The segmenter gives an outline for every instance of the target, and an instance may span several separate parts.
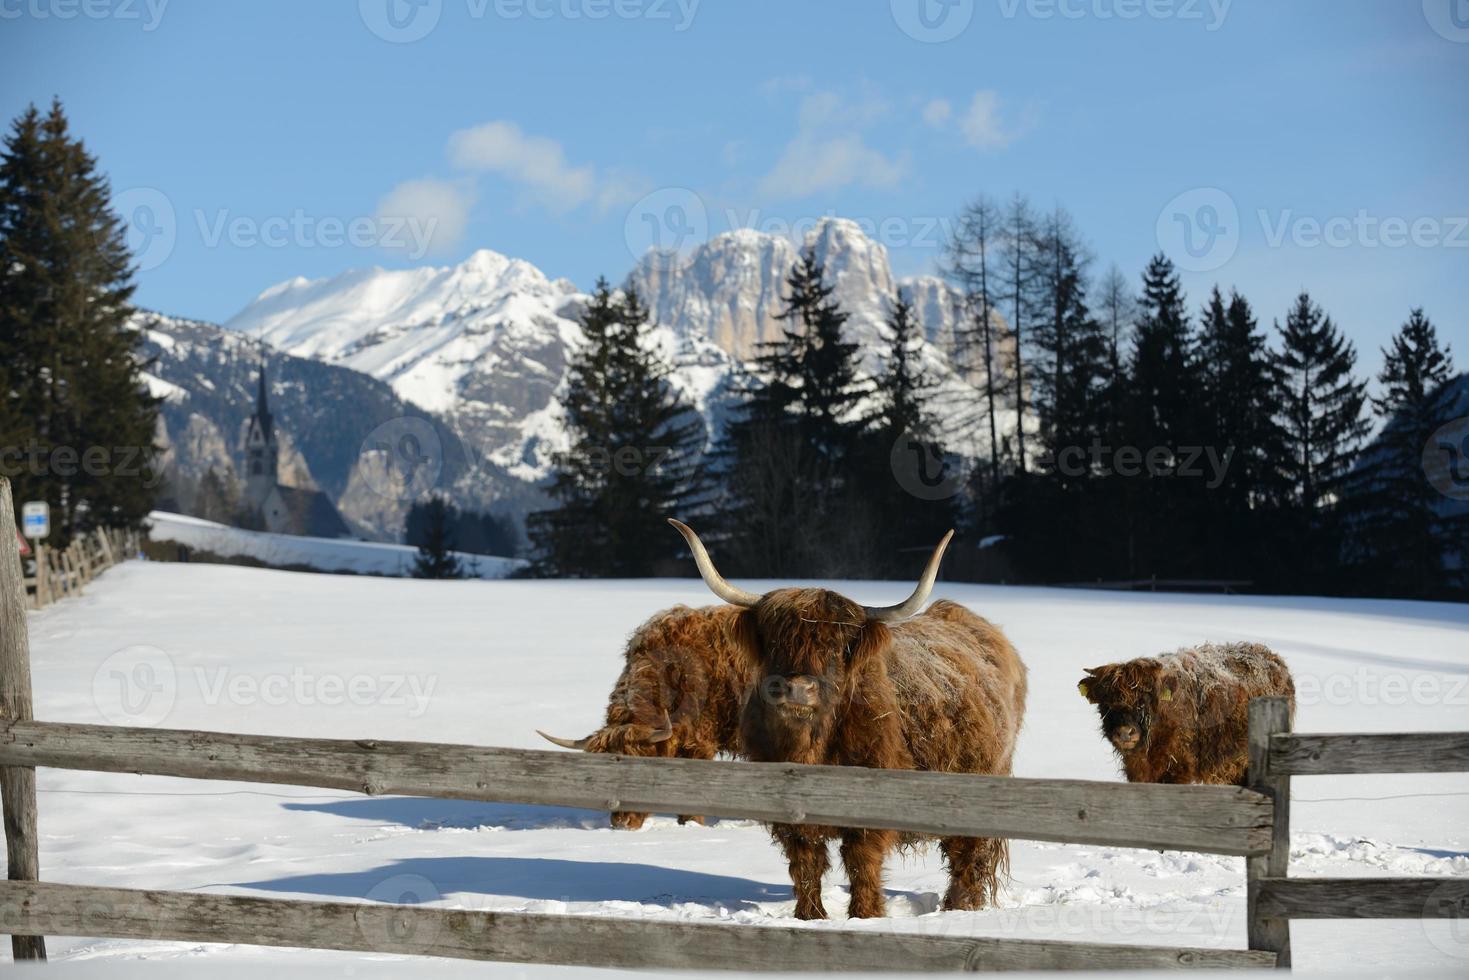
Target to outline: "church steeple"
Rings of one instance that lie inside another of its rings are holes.
[[[247,423],[245,443],[246,469],[246,495],[252,504],[259,507],[278,482],[278,447],[273,428],[273,419],[268,406],[268,383],[265,359],[262,354],[259,375],[256,411]]]

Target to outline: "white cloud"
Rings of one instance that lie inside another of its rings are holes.
[[[958,123],[961,132],[970,145],[982,150],[993,150],[1004,149],[1020,136],[1020,132],[1012,128],[1007,128],[1000,117],[1000,96],[995,90],[983,90],[976,92],[968,108],[959,118]]]
[[[556,211],[568,211],[597,198],[600,191],[596,169],[589,165],[571,166],[561,144],[549,138],[526,134],[514,122],[492,121],[451,134],[448,145],[448,154],[452,165],[463,170],[493,173],[521,186],[531,199]]]
[[[380,231],[380,244],[386,248],[403,251],[411,258],[418,258],[427,253],[451,252],[464,238],[471,210],[476,198],[473,188],[461,183],[428,178],[403,181],[387,193],[378,203],[376,217]]]
[[[883,187],[894,185],[907,173],[907,156],[891,157],[867,145],[862,131],[888,114],[888,104],[876,97],[851,103],[835,93],[822,91],[803,97],[799,107],[797,133],[786,146],[772,168],[757,184],[757,194],[769,199],[800,198],[835,190],[854,184]]]
[[[925,105],[922,111],[922,117],[927,124],[934,128],[943,128],[952,116],[952,107],[948,100],[940,98],[932,100]]]

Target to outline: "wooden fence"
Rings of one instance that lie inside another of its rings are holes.
[[[640,758],[407,742],[312,739],[39,722],[32,717],[25,612],[14,551],[0,565],[0,772],[10,881],[0,884],[0,933],[10,933],[16,959],[44,959],[44,935],[231,943],[623,968],[819,970],[1139,969],[1289,966],[1289,919],[1307,917],[1412,918],[1469,914],[1469,879],[1292,879],[1287,876],[1289,776],[1323,772],[1432,771],[1469,768],[1469,735],[1308,736],[1289,733],[1284,702],[1264,698],[1251,704],[1251,787],[1177,786],[1072,780],[1007,778],[817,766]],[[886,932],[469,911],[374,903],[319,902],[41,883],[39,877],[34,771],[37,766],[307,786],[378,794],[664,812],[694,812],[761,820],[1221,853],[1247,858],[1249,949],[1187,948]],[[13,520],[8,489],[0,479],[0,536]]]
[[[135,532],[112,529],[99,529],[75,538],[66,549],[50,548],[41,541],[32,541],[34,574],[23,578],[22,585],[30,608],[40,609],[60,599],[81,594],[85,586],[103,571],[137,553],[139,549],[139,539]]]

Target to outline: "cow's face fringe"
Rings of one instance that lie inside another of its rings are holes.
[[[1078,686],[1098,709],[1103,734],[1118,751],[1124,753],[1146,749],[1153,721],[1156,716],[1160,694],[1166,693],[1159,686],[1164,671],[1156,660],[1146,658],[1119,664],[1112,664],[1090,670]]]
[[[741,615],[735,636],[757,679],[755,688],[746,702],[741,721],[742,741],[752,758],[762,761],[813,762],[824,759],[844,706],[854,696],[856,683],[869,663],[881,658],[892,638],[886,625],[867,622],[862,606],[830,590],[789,588],[768,593]]]

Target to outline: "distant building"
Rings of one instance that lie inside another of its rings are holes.
[[[330,499],[319,490],[285,486],[279,484],[279,445],[268,405],[266,368],[262,360],[256,410],[248,422],[245,438],[245,504],[260,515],[265,530],[274,533],[331,538],[352,537],[350,529]]]

